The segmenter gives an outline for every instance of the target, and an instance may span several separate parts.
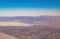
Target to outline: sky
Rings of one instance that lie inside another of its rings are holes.
[[[0,0],[0,16],[35,16],[46,15],[59,16],[60,16],[60,0]]]

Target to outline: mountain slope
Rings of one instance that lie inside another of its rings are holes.
[[[0,32],[0,39],[19,39],[12,36],[5,34]]]

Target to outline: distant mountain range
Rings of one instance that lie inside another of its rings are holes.
[[[20,22],[28,24],[33,24],[41,26],[41,25],[46,26],[55,26],[60,27],[60,16],[38,16],[34,17],[30,16],[17,16],[13,17],[0,17],[0,25],[2,21],[3,22],[11,22],[22,23]],[[18,24],[17,23],[17,25],[18,25]]]
[[[60,16],[38,16],[34,17],[30,16],[16,16],[14,17],[0,17],[0,39],[18,39],[16,38],[23,39],[60,39]],[[2,34],[2,32],[3,32],[3,33]]]

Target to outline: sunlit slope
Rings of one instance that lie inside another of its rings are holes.
[[[18,39],[14,37],[6,34],[0,32],[0,39]]]
[[[29,24],[21,22],[0,22],[0,26],[29,26],[34,24]]]

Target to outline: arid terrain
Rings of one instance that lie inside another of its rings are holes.
[[[60,39],[60,16],[37,16],[37,17],[24,17],[23,15],[22,17],[16,16],[16,17],[0,17],[0,32],[1,34],[0,34],[0,39],[5,39],[5,37],[7,37],[6,39],[8,39],[8,37],[11,37],[10,39],[18,38],[18,39]],[[1,38],[1,36],[3,37]],[[14,38],[12,38],[13,36]],[[3,34],[2,33],[3,33]],[[5,35],[6,35],[6,36]],[[7,36],[8,35],[8,36]]]
[[[17,16],[13,17],[0,17],[0,26],[28,26],[37,25],[41,25],[46,26],[44,25],[48,26],[52,26],[56,27],[56,25],[59,29],[60,25],[60,16],[38,16],[34,17],[28,16]]]
[[[2,32],[15,37],[21,39],[60,39],[60,29],[55,28],[45,27],[34,26],[30,27],[19,26],[15,27],[17,26],[0,26],[0,32]],[[5,37],[6,37],[6,36],[5,35]],[[8,36],[7,37],[8,39]]]
[[[19,39],[17,38],[16,38],[7,34],[0,32],[0,39]]]

